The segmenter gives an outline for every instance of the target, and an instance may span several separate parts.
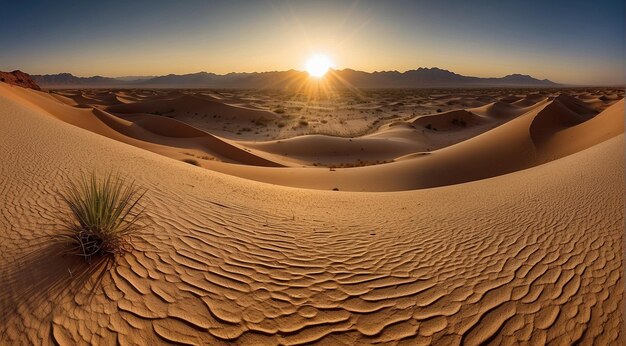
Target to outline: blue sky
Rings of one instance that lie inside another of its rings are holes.
[[[382,70],[405,70],[421,67],[438,67],[469,75],[497,77],[512,73],[523,73],[564,83],[581,84],[625,84],[625,16],[624,1],[553,1],[532,3],[525,1],[259,1],[156,1],[13,1],[4,3],[0,31],[0,70],[20,69],[33,74],[68,72],[78,75],[151,75],[205,71],[216,73],[301,69],[309,56],[318,53],[330,55],[337,68],[350,68],[367,71]]]

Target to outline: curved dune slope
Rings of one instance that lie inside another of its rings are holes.
[[[213,100],[209,97],[201,97],[194,95],[182,95],[171,99],[153,100],[142,102],[123,104],[109,106],[105,108],[108,112],[119,114],[128,114],[143,113],[162,114],[174,116],[183,116],[195,114],[200,114],[204,115],[234,122],[240,122],[248,124],[252,121],[257,120],[268,121],[278,119],[276,114],[268,111],[232,106]]]
[[[590,147],[623,132],[622,115],[625,102],[619,101],[597,115],[597,111],[582,100],[564,94],[550,99],[534,94],[512,103],[498,102],[474,109],[453,111],[418,117],[410,121],[390,123],[371,134],[354,138],[343,138],[319,135],[300,136],[284,140],[261,142],[237,142],[215,136],[168,117],[142,113],[151,110],[147,105],[158,105],[162,109],[177,104],[178,112],[208,105],[218,112],[219,117],[242,117],[273,113],[234,107],[211,100],[209,96],[194,96],[174,92],[165,94],[170,98],[105,107],[132,112],[122,119],[98,108],[85,109],[70,107],[49,94],[18,88],[4,89],[29,106],[40,109],[62,120],[105,136],[179,160],[185,160],[208,169],[254,180],[287,186],[346,191],[393,191],[437,187],[493,177],[542,164]],[[107,92],[90,96],[105,98],[115,93]]]
[[[322,135],[310,135],[300,136],[283,140],[254,143],[250,142],[240,142],[243,146],[256,149],[263,152],[290,158],[300,163],[308,165],[320,165],[360,164],[367,165],[392,160],[398,157],[422,150],[428,145],[416,131],[410,131],[409,136],[399,137],[386,136],[382,138],[371,137],[345,138]]]
[[[419,128],[425,128],[434,131],[443,131],[460,130],[469,127],[481,125],[488,121],[468,111],[464,110],[455,110],[448,112],[424,116],[421,116],[410,122],[415,126]]]
[[[551,163],[491,179],[440,188],[394,193],[340,193],[272,186],[196,168],[69,125],[3,91],[0,96],[0,222],[0,344],[212,344],[368,344],[375,343],[428,344],[623,344],[623,266],[624,189],[623,134]],[[135,238],[135,250],[117,259],[115,264],[94,262],[88,267],[79,260],[63,257],[52,242],[37,240],[40,235],[51,231],[66,211],[57,195],[83,172],[117,171],[128,175],[148,190],[143,203],[147,212],[146,228]],[[528,125],[534,117],[529,116],[511,121],[521,123]]]
[[[522,109],[499,101],[482,107],[468,110],[458,110],[417,117],[408,121],[398,121],[382,127],[373,133],[355,138],[345,138],[322,135],[312,135],[300,136],[283,140],[260,142],[240,142],[243,146],[256,149],[269,154],[287,157],[301,164],[314,165],[337,165],[342,162],[351,165],[369,165],[417,156],[461,142],[498,126],[543,104],[539,103]]]
[[[216,163],[211,165],[211,169],[247,178],[276,184],[319,189],[338,189],[342,191],[390,191],[426,188],[461,183],[509,173],[539,165],[590,147],[624,132],[623,116],[624,112],[624,99],[618,102],[595,117],[576,126],[574,121],[561,122],[574,112],[558,98],[518,117],[494,129],[462,142],[430,153],[414,154],[395,162],[381,165],[332,170],[319,168],[281,168],[245,167]],[[559,143],[559,145],[545,145],[550,142]],[[575,140],[566,140],[575,136]],[[536,123],[543,123],[539,128]]]
[[[190,158],[185,153],[191,152],[196,153],[200,156],[208,154],[223,161],[255,166],[270,166],[277,167],[283,165],[270,159],[254,154],[237,144],[199,130],[173,119],[148,114],[130,117],[133,121],[124,120],[99,109],[94,108],[84,109],[71,107],[58,101],[56,97],[43,93],[21,88],[9,88],[0,84],[0,94],[6,94],[21,102],[24,106],[40,110],[63,121],[113,139],[164,155],[177,159]]]
[[[584,122],[597,114],[594,110],[590,108],[582,102],[566,95],[560,95],[535,117],[530,127],[530,134],[533,141],[538,144],[547,140],[555,133],[580,124]],[[606,126],[605,122],[602,126]]]
[[[528,106],[523,107],[501,101],[494,102],[481,107],[470,109],[469,111],[475,114],[485,117],[499,119],[508,119],[516,117],[521,115],[529,111],[533,108],[541,105],[548,100],[544,100],[533,103]]]
[[[519,100],[512,102],[511,105],[513,105],[517,107],[522,107],[522,108],[531,106],[535,104],[547,101],[549,98],[541,94],[531,94]]]

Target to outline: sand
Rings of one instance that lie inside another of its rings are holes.
[[[378,149],[376,159],[394,162],[351,168],[312,167],[315,144],[341,140],[331,136],[292,138],[305,144],[287,156],[280,153],[275,142],[253,145],[251,139],[218,137],[168,117],[157,118],[166,125],[155,126],[148,118],[118,118],[104,108],[74,107],[55,95],[0,84],[0,248],[0,344],[161,343],[200,344],[361,344],[365,343],[438,344],[575,344],[623,344],[623,294],[624,166],[623,101],[616,97],[590,112],[566,98],[513,98],[510,114],[491,115],[488,101],[474,114],[483,118],[473,126],[432,133],[404,124],[386,124],[352,140],[373,150],[388,140],[392,149]],[[90,263],[60,255],[60,249],[40,236],[51,232],[66,212],[58,195],[74,179],[92,171],[125,173],[149,190],[143,202],[147,212],[146,228],[134,239],[135,249],[112,263]],[[197,155],[215,155],[198,167],[180,161],[190,149]],[[353,159],[348,138],[344,146],[331,142]],[[139,93],[123,95],[131,105]],[[422,153],[422,145],[433,145],[431,153]],[[412,154],[402,143],[418,148]],[[341,191],[328,191],[336,184]]]

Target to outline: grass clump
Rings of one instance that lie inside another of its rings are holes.
[[[127,183],[125,179],[109,174],[105,179],[97,179],[94,173],[88,177],[84,176],[80,181],[71,183],[67,192],[61,195],[70,210],[69,218],[63,224],[64,231],[60,234],[69,244],[68,253],[80,256],[88,260],[97,255],[115,255],[131,249],[130,237],[142,227],[139,222],[143,215],[144,210],[139,206],[139,202],[146,192],[140,189],[132,182]]]

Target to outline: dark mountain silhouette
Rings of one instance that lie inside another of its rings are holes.
[[[116,87],[125,88],[236,88],[274,88],[278,89],[287,88],[297,88],[310,78],[308,73],[294,70],[253,73],[231,73],[223,75],[204,72],[180,75],[172,74],[150,78],[146,77],[136,77],[135,81],[128,78],[113,78],[97,76],[87,78],[74,76],[68,73],[53,75],[33,75],[33,79],[41,86],[47,88],[62,88],[81,87],[104,88]],[[540,80],[527,75],[513,74],[499,78],[484,78],[460,75],[450,71],[437,68],[419,68],[401,73],[397,71],[366,72],[349,69],[329,71],[326,77],[333,85],[362,88],[443,88],[466,87],[554,87],[560,85],[546,79]]]
[[[77,77],[69,73],[59,73],[61,74],[47,75],[32,75],[33,79],[44,88],[65,87],[65,86],[78,87],[111,87],[123,84],[125,82],[112,78],[99,76],[87,77]]]

